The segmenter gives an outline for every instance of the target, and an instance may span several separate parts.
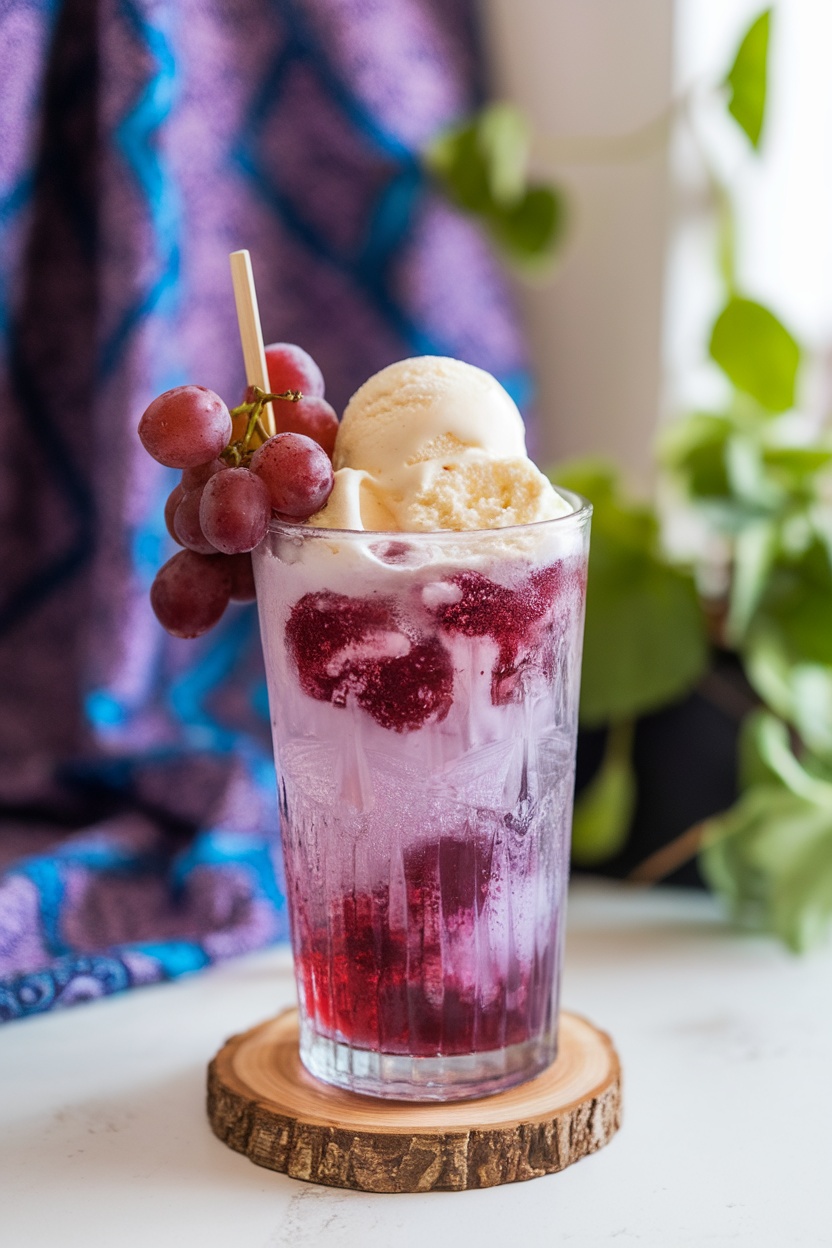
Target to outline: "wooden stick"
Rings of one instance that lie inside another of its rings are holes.
[[[268,377],[264,345],[250,255],[246,248],[231,253],[229,257],[242,347],[244,359],[247,384],[259,386],[267,394],[271,389]],[[263,407],[263,422],[271,438],[277,432],[271,403]]]

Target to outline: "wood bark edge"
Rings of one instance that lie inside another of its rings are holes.
[[[621,1104],[620,1066],[612,1047],[610,1076],[586,1098],[545,1115],[496,1127],[427,1131],[377,1132],[306,1122],[245,1091],[233,1074],[233,1053],[246,1036],[232,1037],[212,1061],[208,1071],[208,1116],[213,1131],[220,1140],[258,1165],[300,1179],[324,1185],[378,1193],[402,1193],[468,1190],[527,1180],[559,1171],[608,1143],[620,1126]]]

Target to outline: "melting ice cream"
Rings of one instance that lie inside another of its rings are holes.
[[[505,389],[488,372],[451,358],[425,356],[397,362],[371,377],[349,401],[339,431],[334,452],[335,485],[327,506],[309,522],[321,528],[405,532],[488,529],[527,524],[568,514],[571,508],[527,456],[522,415]]]

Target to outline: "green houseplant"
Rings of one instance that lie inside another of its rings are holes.
[[[731,808],[703,823],[684,839],[683,853],[698,851],[704,878],[727,900],[737,918],[776,933],[793,949],[804,949],[825,930],[832,911],[832,441],[795,417],[803,350],[775,313],[737,287],[733,242],[736,232],[730,194],[711,171],[725,301],[710,331],[708,355],[730,384],[730,400],[722,409],[684,414],[661,431],[657,451],[665,489],[696,518],[708,549],[720,551],[717,571],[703,559],[682,567],[662,548],[658,512],[622,500],[612,471],[595,464],[566,466],[557,477],[594,498],[597,516],[588,598],[585,722],[611,724],[603,766],[577,803],[574,846],[577,861],[594,864],[616,851],[628,831],[636,784],[628,750],[633,718],[690,689],[704,674],[715,648],[736,655],[758,705],[743,718],[739,751],[739,798]],[[727,110],[757,150],[765,121],[770,11],[765,11],[747,29],[725,81]],[[604,629],[616,628],[617,646],[604,647]],[[636,574],[620,575],[622,553]]]
[[[668,867],[696,854],[706,881],[725,898],[737,919],[775,933],[796,951],[816,940],[832,917],[832,440],[796,416],[804,351],[776,314],[738,285],[735,261],[736,219],[731,195],[699,144],[711,193],[724,298],[707,338],[710,361],[728,382],[730,398],[720,409],[684,413],[661,430],[657,445],[662,506],[628,499],[613,465],[593,460],[558,465],[552,477],[592,499],[594,508],[581,712],[582,727],[606,730],[602,762],[576,801],[573,849],[577,864],[596,868],[619,852],[630,835],[639,790],[632,749],[637,720],[681,700],[730,655],[746,687],[738,749],[739,796],[731,807],[697,824],[663,852],[661,868],[640,875],[658,879]],[[516,108],[498,103],[436,139],[422,155],[426,171],[457,209],[477,219],[508,263],[524,276],[549,268],[566,238],[567,202],[561,189],[528,176],[529,128]],[[765,130],[771,10],[765,10],[749,24],[719,90],[729,125],[737,125],[756,153]],[[693,100],[682,96],[663,116],[619,143],[630,159],[667,140],[673,123],[685,118],[693,125]],[[667,548],[665,523],[668,501],[693,519],[702,539],[700,552],[681,560]],[[616,140],[598,144],[601,159]]]

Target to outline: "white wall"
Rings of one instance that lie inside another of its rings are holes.
[[[612,163],[559,162],[552,171],[573,193],[576,231],[556,282],[522,293],[540,385],[538,457],[542,462],[592,451],[612,456],[637,480],[649,476],[649,442],[656,424],[661,388],[661,313],[666,215],[666,163],[661,144],[652,156]],[[493,59],[502,93],[527,109],[537,133],[552,137],[617,135],[641,126],[664,111],[671,94],[672,0],[484,0]]]

